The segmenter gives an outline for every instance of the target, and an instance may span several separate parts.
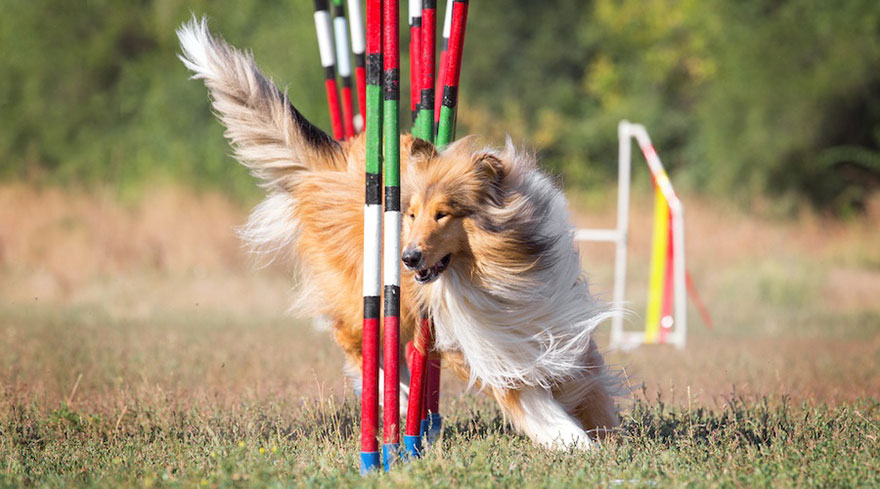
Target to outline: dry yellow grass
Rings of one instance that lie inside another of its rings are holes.
[[[283,264],[257,270],[235,236],[234,227],[243,223],[248,210],[218,195],[168,187],[158,188],[132,204],[120,204],[108,195],[14,185],[0,186],[0,332],[5,352],[0,379],[5,391],[52,406],[67,398],[79,373],[84,374],[75,399],[86,404],[115,406],[156,395],[226,404],[248,399],[315,397],[315,393],[340,395],[345,392],[340,353],[325,333],[315,331],[308,322],[284,316],[294,286]],[[717,323],[710,332],[692,309],[689,348],[681,353],[667,347],[643,347],[631,353],[612,353],[611,362],[624,366],[635,385],[645,382],[649,399],[659,393],[678,402],[718,405],[734,391],[747,395],[790,395],[796,399],[836,402],[880,394],[880,246],[880,203],[860,220],[841,222],[808,214],[789,222],[752,217],[728,206],[686,196],[689,267]],[[633,316],[629,327],[639,329],[644,299],[650,228],[650,202],[636,199],[633,207],[629,299]],[[600,294],[610,296],[612,249],[606,245],[582,245],[585,266]],[[614,225],[613,197],[606,206],[591,206],[575,198],[577,223],[595,228]],[[446,376],[448,393],[461,389]]]
[[[62,191],[56,188],[38,189],[23,185],[4,185],[0,190],[0,292],[6,303],[40,302],[48,306],[92,305],[122,315],[143,317],[152,311],[199,306],[241,313],[282,308],[290,293],[290,282],[282,268],[255,271],[235,234],[235,228],[244,222],[247,210],[214,193],[195,193],[172,187],[164,187],[148,193],[135,204],[122,205],[106,194]]]
[[[166,187],[149,192],[133,204],[121,204],[105,195],[6,185],[0,191],[0,486],[203,487],[299,485],[337,487],[364,483],[357,473],[357,404],[342,374],[342,354],[326,332],[285,314],[293,286],[284,265],[255,270],[233,233],[248,211],[220,196]],[[463,385],[445,373],[441,409],[446,419],[442,443],[422,460],[367,482],[377,486],[607,486],[620,484],[670,486],[876,486],[878,397],[880,393],[880,269],[878,212],[848,224],[806,215],[790,223],[754,218],[716,203],[687,197],[689,266],[716,321],[713,331],[702,325],[693,310],[687,351],[658,346],[608,355],[611,362],[625,367],[640,403],[623,402],[623,432],[594,452],[542,452],[508,429],[490,399],[459,395]],[[640,327],[645,292],[650,210],[646,200],[634,201],[629,297],[633,328]],[[584,263],[600,293],[610,290],[612,251],[607,245],[584,245]],[[577,199],[577,222],[591,226],[612,226],[611,197],[596,207]]]

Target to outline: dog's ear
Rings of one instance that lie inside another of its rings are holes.
[[[505,169],[501,160],[493,154],[487,153],[481,153],[474,156],[474,172],[478,178],[489,184],[500,184],[505,175]]]
[[[419,167],[417,166],[425,165],[434,159],[437,155],[436,147],[431,142],[418,138],[414,137],[410,146],[409,157],[409,165]]]
[[[257,67],[250,53],[239,51],[210,33],[205,19],[198,21],[194,18],[177,31],[183,52],[179,59],[195,74],[191,78],[203,80],[210,93],[213,107],[218,117],[227,129],[224,134],[235,150],[235,157],[267,186],[289,187],[292,175],[298,171],[321,168],[340,168],[344,163],[342,151],[338,143],[303,117],[290,103],[286,94],[281,92]]]
[[[506,175],[506,170],[503,163],[499,157],[491,153],[479,153],[474,156],[473,163],[473,170],[475,175],[482,183],[488,197],[495,205],[499,205],[503,199],[502,181]]]

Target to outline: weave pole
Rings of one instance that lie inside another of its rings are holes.
[[[422,438],[422,444],[429,444],[434,440],[435,436],[428,437],[429,431],[431,424],[429,417],[438,411],[435,405],[432,412],[431,407],[432,387],[431,382],[432,378],[436,378],[437,387],[439,387],[440,379],[440,371],[439,356],[433,353],[434,347],[434,322],[429,320],[428,327],[423,333],[425,336],[425,375],[422,386],[422,411],[419,423],[419,433]],[[440,427],[439,424],[434,430],[435,435],[439,433]],[[439,396],[435,396],[438,402],[439,402]]]
[[[362,5],[362,0],[348,0],[348,11],[350,20],[351,40],[352,50],[355,62],[355,79],[359,108],[359,114],[361,119],[354,124],[357,131],[363,130],[366,114],[366,80],[365,57],[365,40],[364,23]]]
[[[450,143],[454,136],[455,124],[455,112],[457,104],[459,80],[468,8],[468,0],[453,0],[449,43],[446,61],[447,69],[445,74],[436,146],[440,149]]]
[[[345,15],[345,9],[343,5],[343,0],[333,0],[333,28],[335,40],[336,54],[339,75],[341,79],[342,111],[342,119],[345,139],[351,138],[355,135],[354,122],[354,113],[352,91],[352,72],[348,22]]]
[[[364,229],[364,314],[362,344],[361,450],[361,474],[382,466],[377,441],[378,423],[379,316],[380,312],[381,278],[380,261],[382,233],[381,173],[382,115],[382,90],[380,84],[382,76],[382,45],[381,41],[382,21],[381,0],[367,0],[367,31],[369,35],[366,40],[367,58],[365,96],[365,149],[366,153]]]
[[[320,60],[325,74],[325,86],[333,133],[333,137],[338,140],[343,139],[344,135],[342,121],[342,116],[336,79],[335,58],[335,51],[333,37],[333,29],[327,0],[314,0],[315,10],[314,17],[319,47]]]
[[[441,50],[439,58],[438,73],[435,86],[435,94],[442,94],[443,84],[445,83],[445,79],[447,68],[447,57],[449,40],[451,28],[451,24],[453,1],[448,0],[446,4],[442,34],[441,45]],[[442,97],[435,97],[434,117],[435,133],[439,124]]]
[[[410,373],[409,400],[406,415],[406,427],[404,433],[404,446],[411,457],[420,457],[422,450],[422,437],[428,430],[427,380],[429,367],[427,361],[428,353],[433,346],[430,318],[422,318],[420,333],[416,335],[416,340],[421,342],[413,347],[412,369]],[[422,0],[421,51],[417,55],[419,72],[412,77],[418,81],[418,110],[413,131],[415,136],[431,143],[434,139],[434,55],[437,24],[436,18],[437,4],[436,0]]]
[[[410,106],[413,124],[415,123],[418,112],[420,91],[419,80],[421,71],[419,63],[421,54],[421,39],[422,11],[421,0],[409,0],[408,4],[409,12],[410,40],[409,46],[410,64]]]
[[[400,171],[399,103],[400,95],[399,42],[399,0],[384,0],[383,5],[382,47],[384,59],[384,76],[383,91],[385,187],[384,240],[384,304],[383,365],[384,369],[383,456],[385,469],[389,471],[399,452],[399,338],[401,255]]]
[[[432,143],[434,142],[434,106],[435,90],[434,83],[436,40],[436,0],[423,0],[421,54],[420,66],[421,70],[420,81],[420,99],[419,114],[416,125],[416,135],[421,138]],[[430,320],[428,326],[424,332],[425,338],[425,375],[422,406],[420,417],[420,436],[426,436],[429,428],[429,387],[431,377],[439,375],[439,370],[432,369],[432,363],[428,360],[433,346],[433,324]]]
[[[433,328],[429,332],[432,336],[427,340],[428,350],[428,356],[425,377],[425,406],[422,410],[422,434],[429,445],[439,437],[443,427],[443,419],[440,415],[440,355],[434,351],[434,345]],[[426,118],[430,121],[430,128],[426,128],[433,140],[440,118],[440,108],[441,98],[436,95],[442,91],[447,65],[447,51],[449,47],[449,39],[450,25],[452,21],[452,0],[446,2],[446,11],[443,17],[443,31],[440,43],[440,60],[439,69],[433,83],[434,89],[431,94],[431,117]],[[432,60],[436,57],[433,51],[430,56]],[[436,33],[436,19],[433,28]]]
[[[421,420],[425,397],[425,386],[427,359],[427,340],[430,335],[431,326],[429,318],[423,317],[420,322],[420,329],[415,333],[414,344],[412,351],[410,393],[407,412],[404,442],[407,453],[412,457],[419,457],[422,451],[421,432]]]
[[[430,142],[434,140],[433,134],[434,86],[435,52],[436,40],[436,0],[423,0],[421,39],[421,49],[419,65],[421,72],[419,77],[420,94],[419,113],[416,120],[416,136]]]
[[[439,354],[433,351],[433,340],[429,344],[426,379],[426,394],[425,399],[427,415],[428,416],[423,430],[426,441],[429,445],[435,441],[439,436],[442,430],[442,417],[439,412],[440,387],[441,371],[441,358]]]

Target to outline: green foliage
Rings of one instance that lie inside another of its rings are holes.
[[[472,2],[464,56],[459,134],[472,131],[498,143],[506,132],[538,149],[549,169],[563,175],[568,186],[586,187],[612,179],[616,162],[616,123],[623,118],[646,124],[674,178],[702,190],[747,199],[766,194],[788,201],[808,200],[821,207],[841,211],[860,205],[880,183],[880,4],[870,0],[818,1],[650,0],[558,0],[551,2]],[[260,65],[283,86],[290,84],[290,95],[300,110],[321,127],[329,128],[310,2],[145,0],[138,2],[39,0],[6,1],[0,23],[0,177],[29,178],[59,183],[110,184],[124,192],[156,179],[181,180],[199,186],[218,186],[241,197],[257,194],[252,181],[231,159],[219,125],[213,119],[201,84],[187,81],[188,74],[174,55],[178,52],[174,30],[193,13],[209,15],[213,28],[238,46],[254,50]],[[408,94],[408,76],[403,76],[402,93]],[[402,69],[406,74],[409,62],[404,52]]]
[[[477,3],[472,6],[468,35],[490,32],[491,36],[468,45],[463,73],[463,115],[470,129],[501,135],[505,131],[530,140],[544,153],[546,163],[566,176],[569,184],[583,186],[612,175],[616,162],[616,123],[623,118],[646,124],[663,159],[672,172],[699,189],[744,198],[787,193],[839,211],[861,203],[880,181],[880,3],[858,0],[829,3],[816,0],[788,2],[598,0],[588,3],[575,0],[554,2],[553,6],[526,1]]]
[[[124,191],[137,184],[156,179],[178,179],[196,185],[217,185],[241,197],[256,193],[252,182],[231,158],[221,128],[211,114],[203,85],[187,80],[188,73],[176,57],[179,50],[174,30],[193,13],[208,15],[214,28],[236,45],[253,49],[270,75],[297,82],[290,91],[300,110],[320,123],[325,117],[321,99],[313,95],[323,82],[313,38],[312,5],[257,1],[187,2],[172,0],[133,2],[96,1],[76,2],[43,0],[13,2],[4,6],[4,15],[0,17],[0,69],[4,74],[0,94],[3,116],[0,120],[0,157],[6,163],[0,167],[7,177],[38,177],[61,183],[82,182],[88,185],[106,181]]]

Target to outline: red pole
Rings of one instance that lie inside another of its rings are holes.
[[[465,34],[468,6],[468,0],[453,0],[451,28],[447,57],[447,70],[445,75],[437,136],[435,144],[442,149],[454,139],[455,125],[455,113],[457,105],[460,71]]]
[[[435,125],[439,125],[443,87],[445,83],[445,78],[448,64],[447,57],[449,38],[451,31],[451,23],[453,4],[453,0],[448,0],[446,6],[441,43],[441,52],[439,62],[439,68],[438,75],[436,79],[435,89],[434,120]]]
[[[419,112],[416,125],[415,135],[430,142],[434,142],[433,120],[434,96],[434,81],[436,34],[436,0],[424,0],[422,13],[421,46],[422,50],[420,64],[421,73],[420,78]]]
[[[342,140],[344,137],[341,108],[338,93],[337,83],[335,78],[327,78],[325,81],[325,87],[328,100],[328,107],[330,113],[333,137],[338,140]]]
[[[421,37],[422,15],[421,0],[409,0],[410,34],[409,54],[410,56],[410,88],[412,121],[415,122],[418,108],[420,93],[420,79]]]
[[[362,0],[348,0],[352,51],[354,55],[355,65],[355,80],[359,107],[360,121],[360,127],[355,127],[356,130],[363,130],[366,116],[366,83],[365,38]]]
[[[352,87],[349,80],[348,84],[344,84],[341,92],[342,98],[342,113],[344,133],[346,139],[352,138],[355,134],[352,90]]]
[[[355,135],[354,122],[354,113],[352,93],[352,77],[351,54],[349,36],[349,26],[345,14],[345,9],[343,5],[343,0],[332,0],[333,16],[333,27],[337,57],[336,58],[339,75],[341,79],[342,109],[342,120],[345,140],[351,138]]]
[[[361,123],[365,125],[364,121],[366,116],[366,73],[365,66],[356,64],[360,62],[364,62],[362,54],[360,60],[356,59],[355,73],[358,95],[358,100]]]
[[[434,374],[434,365],[432,365],[432,353],[434,348],[433,329],[433,322],[429,319],[428,327],[421,332],[426,335],[424,343],[426,359],[425,376],[422,397],[423,395],[422,408],[420,418],[420,435],[423,437],[427,435],[429,427],[429,405],[431,397],[431,378]]]
[[[429,354],[428,361],[426,388],[426,401],[428,414],[426,435],[428,444],[432,443],[439,436],[442,425],[442,418],[439,412],[440,386],[441,372],[441,358],[439,354],[433,351]]]
[[[314,17],[318,39],[320,59],[325,72],[325,84],[332,127],[333,137],[338,140],[344,139],[342,115],[336,79],[336,56],[333,35],[333,29],[327,0],[315,0],[315,12]]]
[[[410,393],[407,413],[404,440],[407,452],[412,456],[417,457],[421,454],[421,415],[423,407],[425,387],[427,355],[426,342],[430,336],[430,318],[421,318],[420,329],[416,332],[412,360],[412,367],[410,387]]]

